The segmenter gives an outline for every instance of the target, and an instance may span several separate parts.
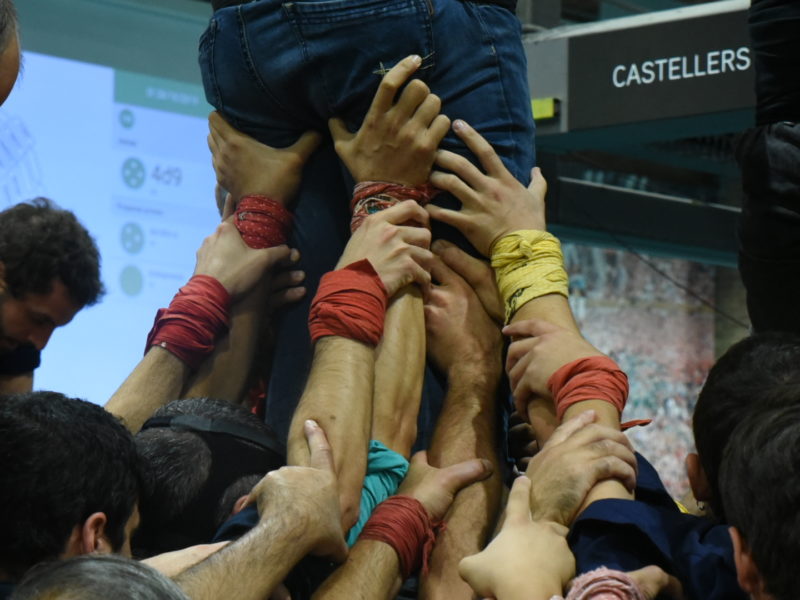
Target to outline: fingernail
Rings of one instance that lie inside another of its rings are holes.
[[[302,281],[305,277],[305,272],[301,270],[297,270],[299,271],[293,271],[291,275],[293,281],[298,282]]]
[[[317,422],[315,420],[309,419],[305,421],[306,428],[315,429],[319,427]]]
[[[412,55],[411,54],[410,59],[414,64],[419,65],[421,64],[422,60],[422,58],[418,55]]]
[[[452,128],[456,131],[463,131],[466,127],[466,122],[460,119],[456,119],[458,120],[453,121]]]
[[[431,249],[434,253],[438,253],[444,249],[444,245],[441,240],[435,240],[431,245]]]

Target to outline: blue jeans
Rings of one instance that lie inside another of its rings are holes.
[[[442,111],[452,119],[463,118],[491,142],[513,175],[527,184],[534,161],[534,131],[527,80],[527,67],[516,16],[502,7],[454,0],[337,0],[320,2],[260,0],[216,11],[200,42],[200,62],[207,99],[236,127],[271,146],[290,146],[306,129],[327,132],[327,119],[339,115],[353,131],[360,125],[384,72],[411,53],[424,57],[417,75],[442,99]],[[284,311],[277,321],[276,350],[268,394],[267,420],[284,439],[309,370],[311,354],[307,326],[308,307],[322,275],[333,268],[349,237],[349,204],[353,181],[338,161],[329,138],[307,163],[296,203],[294,231],[290,243],[301,251],[308,290],[305,300]],[[421,411],[420,432],[422,440],[427,439],[439,410],[436,400]],[[451,131],[441,146],[476,160]],[[425,396],[440,388],[439,383],[427,380]],[[455,200],[446,198],[436,203],[459,205]]]

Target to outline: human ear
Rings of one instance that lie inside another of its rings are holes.
[[[90,515],[83,524],[81,528],[82,553],[87,554],[93,553],[106,554],[113,553],[113,548],[106,535],[107,519],[105,513],[97,512]]]
[[[744,591],[753,596],[762,588],[762,583],[761,576],[750,552],[748,545],[736,527],[729,527],[729,532],[733,544],[734,558],[737,574],[737,579],[740,586]]]
[[[708,502],[712,499],[711,489],[708,480],[697,453],[689,453],[686,457],[685,462],[685,466],[691,489],[695,498],[699,502]]]

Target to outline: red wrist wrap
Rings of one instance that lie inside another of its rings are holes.
[[[242,197],[235,211],[234,222],[244,241],[250,248],[267,248],[281,245],[286,243],[292,226],[292,214],[278,202],[264,196],[256,195]]]
[[[379,541],[389,545],[394,549],[399,559],[401,572],[404,580],[421,568],[423,574],[427,574],[429,557],[437,535],[445,527],[441,521],[432,522],[425,507],[416,499],[403,495],[397,495],[389,498],[376,507],[360,534],[358,539]]]
[[[588,400],[603,400],[615,406],[621,414],[625,406],[629,390],[627,376],[611,358],[604,356],[595,356],[576,360],[561,367],[550,377],[547,383],[554,401],[557,417],[560,422],[568,407],[576,403]]]
[[[324,336],[337,336],[363,342],[375,346],[381,339],[386,309],[388,302],[388,294],[380,278],[368,260],[364,259],[341,269],[328,273],[322,277],[309,314],[309,327],[312,343]]]
[[[356,184],[351,205],[352,218],[351,223],[351,231],[355,231],[367,216],[388,208],[401,201],[411,199],[417,201],[421,206],[425,206],[441,191],[428,183],[412,187],[392,183],[367,181]]]
[[[226,289],[213,277],[205,275],[195,275],[177,293],[170,304],[169,308],[158,310],[153,327],[148,335],[145,353],[153,346],[157,345],[169,351],[193,369],[197,369],[205,357],[213,351],[215,340],[228,327],[228,309],[230,302],[230,296]]]

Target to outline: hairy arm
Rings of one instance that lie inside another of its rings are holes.
[[[315,593],[312,600],[374,600],[382,598],[390,599],[396,596],[402,585],[399,560],[396,553],[392,547],[382,542],[373,540],[359,540],[350,551],[347,561],[329,577]]]
[[[366,600],[391,600],[395,598],[403,582],[400,562],[394,548],[383,542],[360,538],[351,550],[347,560],[321,587],[314,595],[314,600],[341,600],[355,598]],[[462,462],[438,470],[428,464],[425,452],[419,452],[411,459],[409,471],[397,494],[413,497],[422,504],[431,520],[435,522],[443,517],[456,498],[473,484],[489,476],[492,471],[490,462],[475,459]],[[384,527],[397,527],[390,523],[384,523]],[[394,531],[397,536],[407,532]]]
[[[143,359],[107,403],[106,408],[121,419],[133,432],[138,431],[155,410],[170,401],[178,398],[191,372],[190,368],[177,357],[162,348],[155,346],[149,349]],[[205,239],[197,254],[197,260],[194,274],[212,277],[221,285],[233,300],[251,290],[267,271],[290,254],[289,247],[283,246],[258,250],[247,247],[233,224],[221,223],[213,234]]]
[[[153,346],[108,402],[104,408],[120,418],[129,430],[136,432],[153,413],[168,401],[178,398],[184,383],[190,372],[189,367],[172,353],[160,347]]]
[[[217,600],[221,598],[235,597],[239,600],[262,600],[281,583],[289,572],[313,547],[314,540],[304,515],[296,513],[288,505],[282,514],[273,514],[263,520],[253,529],[234,543],[217,552],[204,561],[178,575],[175,580],[191,600]]]
[[[436,162],[454,174],[434,173],[431,181],[454,194],[462,201],[462,210],[454,211],[432,206],[427,207],[432,217],[446,222],[460,229],[480,252],[488,256],[497,240],[510,233],[520,230],[546,230],[544,202],[547,185],[538,168],[533,170],[531,184],[526,189],[510,174],[488,142],[466,123],[457,122],[453,125],[458,135],[478,157],[485,173],[460,156],[442,150]],[[538,297],[522,305],[513,316],[510,326],[503,331],[514,339],[532,335],[523,325],[531,319],[541,321],[560,331],[568,341],[582,342],[591,349],[588,355],[601,354],[582,339],[566,297],[554,293]],[[520,380],[524,385],[528,379],[513,372],[522,370],[509,356],[508,367],[515,398],[527,401],[527,415],[534,428],[540,446],[546,441],[558,425],[552,400],[544,387],[537,390],[519,386]],[[598,423],[619,429],[620,421],[617,409],[605,402],[591,400],[572,405],[564,416],[568,418],[590,409],[595,411]],[[599,485],[597,497],[630,498],[626,489],[619,482],[609,481]],[[565,361],[546,373],[544,381],[559,367],[580,356],[565,356]],[[517,344],[535,344],[535,338],[527,338]],[[585,353],[586,348],[577,348]],[[522,365],[531,365],[530,360]]]
[[[331,336],[322,338],[316,342],[310,375],[291,424],[287,451],[288,464],[305,466],[311,458],[303,436],[303,423],[309,419],[315,420],[326,432],[333,451],[334,468],[338,479],[341,492],[340,501],[343,513],[342,518],[347,530],[357,519],[360,502],[360,492],[366,470],[367,453],[372,415],[372,398],[374,374],[374,349],[364,343],[340,337]]]
[[[458,565],[461,559],[482,550],[492,531],[500,508],[502,489],[500,461],[498,454],[496,393],[502,371],[501,355],[502,341],[498,325],[489,314],[496,311],[499,300],[490,265],[471,257],[455,246],[438,243],[434,249],[442,260],[434,262],[432,274],[439,283],[427,296],[426,311],[430,355],[436,365],[447,374],[448,389],[427,455],[432,465],[442,467],[479,456],[490,461],[495,475],[460,492],[446,516],[447,527],[439,536],[431,556],[430,571],[421,581],[421,598],[472,598],[472,590],[458,574]]]
[[[266,282],[262,282],[231,309],[229,334],[220,340],[214,351],[188,383],[181,396],[186,398],[199,397],[210,397],[223,399],[238,405],[243,401],[254,357],[262,328],[263,311],[266,300]]]
[[[303,427],[309,456],[308,467],[285,467],[267,474],[250,494],[251,501],[257,502],[260,518],[259,523],[247,534],[176,577],[176,581],[192,600],[216,600],[220,598],[236,598],[240,600],[262,600],[270,595],[283,580],[294,565],[308,553],[319,554],[340,562],[347,556],[347,550],[341,527],[336,481],[330,447],[322,429],[314,421],[306,421]]]

